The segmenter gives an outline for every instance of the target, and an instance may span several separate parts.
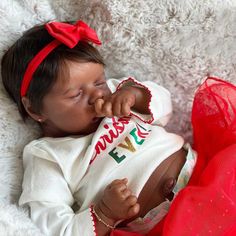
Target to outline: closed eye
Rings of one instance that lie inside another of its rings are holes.
[[[97,81],[95,84],[95,86],[102,86],[106,84],[106,81],[104,80],[100,80],[102,81]]]
[[[69,98],[73,99],[78,98],[82,95],[82,91],[80,91],[74,95],[69,97]]]

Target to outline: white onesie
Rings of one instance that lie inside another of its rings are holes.
[[[125,118],[104,118],[98,128],[96,132],[85,136],[75,136],[59,138],[42,138],[31,142],[25,147],[23,155],[24,170],[23,191],[19,201],[20,205],[27,204],[30,208],[31,218],[46,235],[55,236],[75,236],[79,235],[88,236],[96,235],[95,223],[91,211],[91,205],[97,202],[101,196],[105,187],[115,179],[128,178],[128,186],[137,197],[150,176],[160,163],[182,147],[184,143],[183,138],[175,134],[167,132],[163,127],[167,122],[172,111],[170,93],[164,88],[154,83],[149,81],[141,83],[132,78],[121,80],[109,80],[108,85],[112,92],[118,89],[122,86],[129,86],[135,83],[145,88],[150,95],[149,110],[150,108],[150,115],[145,115],[132,112],[130,116]],[[78,203],[79,209],[76,213],[71,209],[74,202]]]

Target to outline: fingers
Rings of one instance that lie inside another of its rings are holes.
[[[125,200],[129,195],[130,197],[131,192],[128,188],[127,185],[128,181],[125,177],[125,179],[117,179],[113,181],[112,182],[109,186],[108,184],[108,190],[112,192],[117,195],[119,195],[122,200]]]
[[[137,203],[135,204],[131,207],[129,209],[127,213],[127,218],[131,218],[139,213],[140,209],[140,205]]]
[[[119,195],[119,198],[123,201],[125,201],[125,204],[128,206],[132,206],[136,204],[137,202],[137,197],[133,195],[131,191],[127,186],[128,181],[127,178],[123,178],[125,179],[117,179],[113,181],[112,182],[108,187],[108,188],[110,191],[114,191],[115,194]]]
[[[130,195],[126,200],[126,204],[129,206],[134,206],[137,202],[137,197],[133,195]]]
[[[128,116],[130,114],[131,106],[129,101],[127,102],[123,102],[121,108],[121,112],[122,116]]]
[[[130,115],[131,109],[135,102],[135,98],[132,96],[127,96],[125,97],[119,97],[112,100],[112,106],[113,115],[117,116],[118,117],[126,116]]]
[[[112,105],[113,103],[112,107],[112,111],[114,115],[115,116],[119,117],[123,114],[121,112],[122,104],[119,102],[114,102],[113,100],[113,102]]]
[[[126,94],[122,94],[117,92],[118,93],[115,93],[110,97],[106,100],[100,98],[95,101],[95,110],[98,117],[110,117],[110,118],[114,116],[120,117],[124,116],[128,116],[130,114],[131,108],[135,103],[135,97],[133,94],[126,92]]]
[[[127,188],[122,191],[122,195],[123,199],[127,199],[132,193],[130,189]]]
[[[113,101],[112,107],[113,115],[118,117],[127,116],[130,114],[131,106],[129,101],[128,103],[125,99],[125,101]]]
[[[102,108],[105,101],[102,99],[97,99],[95,102],[95,106],[94,104],[96,114],[99,116],[102,116]]]
[[[114,186],[118,184],[125,184],[125,186],[128,182],[128,179],[126,178],[122,178],[124,179],[116,179],[111,182],[108,186],[110,189],[113,185]]]
[[[108,185],[104,191],[104,194],[100,205],[105,215],[111,218],[116,219],[126,219],[131,217],[135,215],[139,212],[140,208],[139,204],[136,202],[138,201],[137,197],[133,195],[131,190],[127,187],[128,179],[126,178],[122,179],[117,179],[113,181]]]
[[[102,99],[97,99],[95,103],[95,111],[98,117],[111,117],[109,118],[113,117],[112,107],[112,103],[110,101],[106,101]]]

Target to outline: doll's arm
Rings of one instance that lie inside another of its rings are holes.
[[[127,186],[128,179],[116,179],[109,184],[105,189],[102,197],[98,203],[93,207],[96,211],[97,216],[96,217],[96,222],[102,219],[106,224],[114,225],[118,222],[135,217],[139,212],[140,207],[137,201],[137,196],[132,195],[131,191]],[[97,225],[96,230],[98,235],[102,235],[106,228],[104,230],[104,222],[103,225]]]
[[[129,218],[135,215],[139,211],[139,206],[137,203],[137,198],[133,196],[126,186],[127,180],[116,180],[107,186],[101,199],[98,203],[91,203],[91,206],[81,211],[75,212],[73,211],[72,206],[74,203],[73,193],[64,177],[60,168],[56,162],[51,161],[31,155],[28,159],[24,158],[24,166],[25,170],[23,182],[23,191],[19,201],[20,205],[29,205],[31,218],[41,230],[41,231],[47,235],[58,235],[62,236],[81,235],[88,235],[105,236],[111,229],[98,219],[103,219],[103,221],[112,226],[119,220]]]
[[[132,95],[134,93],[136,94],[135,101],[131,99],[129,100],[129,104],[131,108],[131,113],[135,116],[148,123],[157,124],[162,126],[166,125],[170,117],[172,112],[172,108],[171,97],[169,91],[163,87],[158,85],[152,81],[148,81],[140,82],[132,78],[126,78],[121,81],[112,79],[108,81],[108,85],[111,90],[114,94],[119,94],[119,92],[124,93],[128,90],[128,94]],[[123,94],[119,97],[123,98]],[[130,94],[129,92],[130,89]]]
[[[109,97],[105,100],[101,98],[97,99],[95,103],[95,108],[97,115],[103,117],[103,116],[112,118],[113,116],[122,117],[130,115],[131,111],[131,109],[138,112],[143,114],[150,115],[150,111],[148,107],[148,106],[150,99],[150,94],[148,93],[147,92],[145,88],[139,86],[134,85],[130,86],[126,86],[116,91]]]
[[[79,213],[74,213],[70,205],[65,202],[58,202],[47,197],[48,200],[40,201],[32,201],[28,202],[31,218],[42,231],[47,235],[58,235],[62,236],[83,235],[89,235],[104,236],[110,233],[111,229],[105,225],[114,226],[116,222],[133,217],[139,212],[139,206],[137,203],[137,198],[133,196],[127,188],[124,180],[114,180],[105,190],[102,199],[95,205]],[[50,188],[50,183],[48,187]]]
[[[95,222],[93,216],[91,207],[84,210],[79,213],[75,213],[72,208],[74,201],[73,194],[67,182],[66,181],[60,168],[55,162],[46,160],[32,155],[26,162],[24,158],[24,168],[23,191],[19,203],[21,205],[26,205],[30,207],[30,214],[31,218],[44,234],[49,235],[67,236],[76,235],[95,235]]]

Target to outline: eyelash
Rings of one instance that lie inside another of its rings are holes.
[[[95,86],[102,86],[106,84],[106,81],[103,81],[95,83]],[[70,97],[73,99],[80,97],[82,93],[82,91],[78,91],[80,92],[78,93],[74,96]]]
[[[80,97],[82,93],[82,91],[79,91],[76,95],[71,97],[73,99]]]
[[[102,81],[95,83],[95,86],[100,86],[105,84],[105,81]]]

